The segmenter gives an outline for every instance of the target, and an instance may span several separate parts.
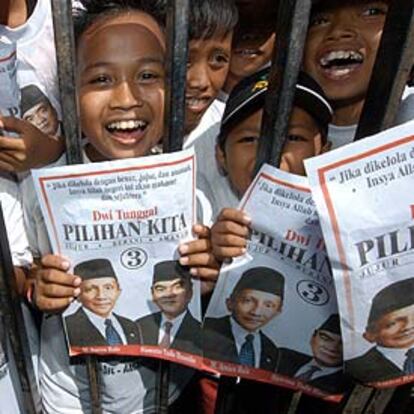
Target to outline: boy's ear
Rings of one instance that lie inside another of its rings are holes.
[[[219,169],[220,175],[225,176],[227,175],[226,160],[225,153],[221,148],[221,146],[217,144],[215,148],[215,155],[217,163],[218,169]]]
[[[376,334],[368,330],[366,330],[363,335],[363,338],[367,341],[371,343],[376,343]]]

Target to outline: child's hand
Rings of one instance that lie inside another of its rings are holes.
[[[63,140],[48,136],[27,121],[12,117],[0,117],[0,128],[6,130],[2,133],[12,132],[17,133],[20,137],[15,137],[7,135],[0,135],[0,170],[11,172],[20,172],[48,164],[56,160],[61,154],[63,150]]]
[[[36,270],[36,278],[34,296],[35,305],[42,311],[50,313],[62,312],[80,293],[80,285],[82,281],[80,277],[66,273],[70,266],[67,260],[57,255],[45,255],[41,261],[41,265]]]
[[[212,252],[220,262],[221,261],[243,255],[246,252],[247,238],[249,234],[249,226],[252,220],[243,212],[236,209],[226,208],[221,211],[217,219],[216,223],[212,226],[211,233]]]
[[[210,229],[206,226],[198,224],[193,226],[193,232],[198,238],[198,240],[191,241],[180,245],[178,250],[181,255],[180,264],[190,267],[190,271],[191,275],[204,280],[211,281],[216,281],[219,273],[220,264],[216,259],[211,250],[210,233]]]

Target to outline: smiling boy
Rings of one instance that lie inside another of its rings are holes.
[[[382,34],[390,0],[375,1],[369,0],[319,0],[312,9],[309,29],[305,47],[303,63],[304,70],[312,76],[321,86],[334,107],[333,121],[329,131],[329,139],[332,143],[333,148],[352,142],[364,103]]]
[[[144,156],[149,154],[162,137],[163,131],[165,37],[163,29],[151,15],[141,8],[140,3],[134,0],[91,1],[83,2],[83,8],[77,10],[75,21],[77,54],[76,60],[79,83],[79,99],[81,127],[87,141],[84,148],[84,162],[90,162]],[[40,383],[44,413],[91,412],[90,393],[85,365],[70,363],[60,316],[61,312],[80,295],[82,278],[67,272],[70,266],[67,260],[59,256],[52,255],[46,230],[39,206],[32,191],[25,199],[31,246],[41,264],[35,271],[36,281],[33,300],[39,309],[49,314],[43,319],[41,336]],[[135,363],[133,370],[127,363],[115,359],[111,364],[101,363],[101,395],[103,411],[121,413],[150,413],[154,412],[157,364],[151,361]],[[176,399],[194,372],[180,366],[172,370],[169,394],[171,402]]]

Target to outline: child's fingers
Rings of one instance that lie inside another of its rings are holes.
[[[53,312],[60,312],[64,310],[72,303],[74,298],[73,297],[67,298],[59,298],[61,299],[53,298],[54,299],[49,298],[39,295],[40,296],[36,296],[36,305],[41,311],[50,313]]]
[[[226,208],[222,210],[221,211],[218,217],[217,221],[224,221],[229,220],[237,222],[246,226],[249,226],[251,223],[251,218],[244,212],[236,209]]]
[[[63,287],[75,288],[79,287],[81,283],[81,279],[77,276],[72,275],[64,272],[53,269],[43,269],[38,271],[38,276],[37,280],[44,285],[48,284],[52,285],[54,284],[59,285]]]
[[[209,238],[210,236],[210,228],[206,226],[199,224],[195,224],[192,229],[195,236],[199,237],[200,238]]]
[[[236,247],[221,247],[223,246],[213,249],[213,254],[220,260],[226,259],[229,258],[233,258],[241,256],[246,253],[246,248]]]
[[[218,222],[213,226],[212,231],[212,236],[213,238],[215,234],[232,234],[244,237],[246,238],[247,237],[249,233],[249,229],[247,226],[239,224],[233,221],[228,220],[226,221],[222,221]]]
[[[0,171],[11,172],[15,172],[16,170],[16,168],[14,164],[0,160]]]
[[[14,117],[2,116],[4,117],[0,117],[0,128],[10,131],[21,133],[24,131],[26,124],[27,121],[24,121],[18,118]]]
[[[230,247],[246,247],[247,243],[247,242],[246,238],[230,234],[225,234],[217,233],[219,234],[214,234],[212,238],[212,246],[213,250],[214,248],[219,246]]]
[[[51,298],[72,298],[77,297],[80,293],[80,288],[76,288],[62,285],[63,284],[44,283],[42,287],[42,293],[44,297]]]
[[[203,253],[198,253],[187,255],[189,256],[181,257],[179,260],[180,264],[191,267],[194,266],[208,266],[214,264],[214,257],[212,253],[206,252],[201,252]]]
[[[5,150],[20,151],[24,151],[25,147],[24,140],[20,138],[16,137],[2,136],[0,134],[0,149]]]
[[[196,253],[208,252],[211,248],[211,243],[210,239],[198,239],[200,240],[195,240],[187,243],[181,244],[178,249],[180,254],[183,255],[188,255]]]
[[[66,271],[70,268],[70,264],[68,260],[62,256],[49,254],[44,256],[41,259],[41,264],[46,268],[53,268],[59,270]]]

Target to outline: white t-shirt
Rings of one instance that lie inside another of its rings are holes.
[[[7,173],[0,172],[0,202],[2,207],[13,263],[15,266],[26,267],[30,265],[32,260],[24,228],[23,219],[23,215],[18,185],[13,176]],[[0,414],[15,414],[24,413],[20,389],[20,385],[10,342],[6,333],[1,313],[0,311]],[[32,356],[32,361],[36,369],[37,362],[38,340],[35,327],[27,308],[23,305],[23,313],[25,320]]]
[[[26,23],[16,28],[10,28],[6,26],[0,25],[0,36],[4,35],[16,44],[17,54],[17,82],[21,88],[30,84],[36,84],[47,96],[58,113],[60,119],[59,89],[57,79],[57,68],[52,16],[50,0],[37,0],[37,3],[31,15]]]
[[[39,370],[39,376],[43,410],[45,414],[77,414],[90,412],[90,397],[88,379],[85,364],[70,364],[61,315],[46,315],[43,319],[41,335],[41,348]],[[126,362],[112,362],[100,364],[102,388],[101,393],[103,412],[116,414],[151,413],[155,412],[156,394],[156,384],[158,365],[156,361],[149,359],[136,358]],[[35,255],[39,257],[51,252],[50,244],[47,236],[47,232],[39,204],[36,198],[32,177],[28,176],[21,182],[21,189],[23,194],[25,218],[30,245]],[[192,369],[171,363],[169,399],[171,403],[177,398],[194,373]],[[53,166],[65,165],[65,154]],[[87,159],[84,153],[84,162],[91,162]]]

